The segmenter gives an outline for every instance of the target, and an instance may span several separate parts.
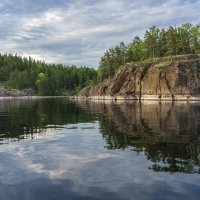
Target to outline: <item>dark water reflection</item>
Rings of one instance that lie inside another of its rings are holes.
[[[28,99],[20,100],[4,100],[0,101],[0,139],[2,143],[7,142],[6,138],[10,141],[20,140],[21,139],[38,137],[38,135],[45,133],[46,129],[51,128],[62,128],[62,125],[92,121],[94,118],[86,113],[83,109],[79,108],[75,103],[70,102],[66,99],[61,99],[54,98],[50,99],[44,99],[26,100]]]
[[[92,112],[102,113],[103,114],[100,118],[100,124],[101,132],[107,144],[107,149],[122,149],[129,148],[139,153],[144,152],[148,160],[151,160],[152,164],[153,165],[148,168],[159,172],[165,171],[166,172],[171,172],[200,173],[200,105],[197,103],[187,103],[183,102],[179,103],[165,102],[160,103],[156,102],[145,102],[141,103],[137,102],[117,102],[119,103],[111,102],[82,102],[80,104],[88,110]]]
[[[83,199],[199,199],[200,193],[200,122],[200,103],[142,102],[103,102],[85,101],[73,102],[66,99],[36,99],[34,100],[10,100],[0,101],[0,200],[16,199],[21,200]]]

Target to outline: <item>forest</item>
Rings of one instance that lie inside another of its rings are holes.
[[[115,47],[111,48],[105,52],[101,59],[97,70],[87,67],[65,66],[61,64],[48,64],[44,62],[35,60],[30,57],[26,58],[17,55],[7,54],[0,54],[0,85],[3,85],[7,88],[11,88],[19,90],[30,89],[33,95],[69,95],[74,94],[86,86],[95,84],[113,76],[116,69],[128,62],[139,62],[160,57],[188,54],[193,54],[200,55],[200,23],[195,25],[187,23],[177,27],[172,27],[159,29],[158,27],[153,26],[146,31],[143,38],[136,36],[130,44],[121,43]]]
[[[6,88],[12,88],[20,90],[31,89],[32,93],[38,95],[69,95],[78,92],[82,88],[89,84],[94,84],[97,79],[97,71],[91,68],[85,67],[68,66],[64,66],[60,64],[46,64],[45,62],[37,61],[31,58],[32,57],[27,58],[23,58],[17,55],[5,54],[0,54],[0,83],[5,85]]]
[[[200,24],[193,25],[189,23],[185,23],[179,27],[174,27],[170,26],[169,28],[165,29],[164,28],[160,29],[156,26],[152,26],[149,30],[146,31],[143,38],[138,37],[140,36],[135,36],[133,40],[130,44],[126,45],[123,41],[117,46],[106,51],[101,58],[100,63],[98,69],[98,80],[101,81],[107,78],[112,77],[116,69],[122,65],[128,62],[138,62],[149,59],[153,59],[159,57],[171,56],[178,55],[189,54],[193,54],[200,55]]]

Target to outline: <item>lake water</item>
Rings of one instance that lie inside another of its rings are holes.
[[[144,199],[160,200],[187,199],[200,199],[200,103],[170,102],[113,102],[109,101],[103,102],[91,102],[87,101],[73,102],[63,98],[58,99],[12,100],[0,100],[0,200],[56,200],[79,199],[94,200],[121,199],[125,200]]]

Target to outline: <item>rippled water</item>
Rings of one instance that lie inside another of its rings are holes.
[[[62,99],[9,100],[0,100],[0,200],[36,200],[97,199],[121,199],[125,200],[140,199],[199,199],[200,193],[200,103],[142,102],[92,102],[86,101],[72,102],[64,98]]]

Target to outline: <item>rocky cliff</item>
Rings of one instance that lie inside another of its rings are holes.
[[[97,85],[91,86],[86,87],[72,98],[81,98],[104,99],[139,99],[143,100],[147,99],[164,100],[200,100],[200,60],[197,56],[193,55],[185,55],[183,56],[167,57],[163,58],[155,59],[138,63],[128,63],[118,69],[115,74],[113,78],[105,81]]]

